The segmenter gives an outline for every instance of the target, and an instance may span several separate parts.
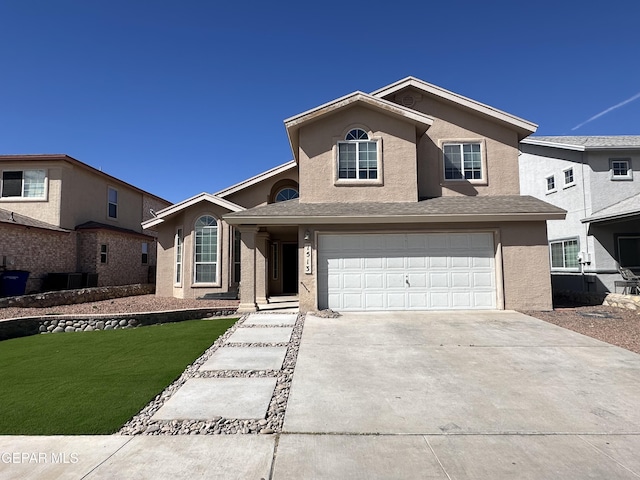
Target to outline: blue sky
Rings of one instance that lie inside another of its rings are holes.
[[[637,32],[640,3],[612,0],[602,5],[558,1],[518,2],[498,0],[490,2],[465,1],[433,2],[254,1],[230,2],[191,0],[0,0],[0,153],[64,153],[175,203],[203,191],[213,192],[292,159],[282,120],[356,90],[370,92],[410,75],[539,124],[537,135],[595,135],[640,134],[640,36]]]

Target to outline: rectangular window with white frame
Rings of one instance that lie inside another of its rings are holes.
[[[182,276],[183,254],[183,228],[177,228],[174,240],[175,260],[174,285],[181,286]]]
[[[640,269],[640,236],[636,235],[621,235],[617,237],[618,257],[618,262],[620,266],[632,269]]]
[[[613,158],[609,160],[610,164],[610,176],[611,180],[633,180],[633,171],[631,167],[631,158]]]
[[[564,180],[564,184],[563,188],[567,188],[575,185],[575,180],[573,167],[570,167],[563,170]]]
[[[470,142],[450,143],[442,143],[444,176],[444,181],[468,181],[472,183],[480,183],[484,182],[486,177],[483,147],[483,142]]]
[[[35,169],[33,170],[6,170],[2,172],[2,183],[0,188],[1,192],[1,198],[22,199],[26,199],[41,200],[46,198],[47,175],[45,169]]]
[[[578,260],[579,248],[579,239],[568,239],[566,240],[552,241],[550,244],[551,266],[552,270],[578,270],[580,265]]]
[[[114,188],[108,186],[108,201],[107,210],[108,218],[113,219],[118,219],[118,191]]]
[[[551,193],[556,192],[555,178],[554,174],[550,176],[546,177],[546,193]]]

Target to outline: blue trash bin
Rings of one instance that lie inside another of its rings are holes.
[[[0,292],[2,296],[7,297],[24,295],[26,290],[26,284],[30,272],[18,270],[8,270],[2,273],[0,281]]]

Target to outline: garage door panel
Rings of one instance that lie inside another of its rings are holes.
[[[385,275],[386,281],[386,287],[391,288],[404,288],[405,284],[405,277],[404,273],[388,273]]]
[[[318,291],[319,307],[346,310],[370,310],[389,309],[396,310],[417,309],[496,308],[495,248],[492,233],[457,233],[422,233],[400,234],[332,234],[320,235],[318,239]]]
[[[471,274],[468,272],[461,273],[451,273],[451,286],[455,288],[458,287],[471,287],[471,278],[470,280]]]
[[[449,274],[446,272],[442,272],[438,273],[428,273],[429,279],[429,286],[432,288],[449,288]]]

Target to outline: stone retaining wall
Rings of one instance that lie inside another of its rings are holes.
[[[56,315],[0,320],[0,341],[12,338],[34,335],[41,333],[53,333],[74,332],[131,328],[139,326],[177,322],[188,320],[235,315],[236,308],[223,307],[205,308],[158,312],[99,315]]]
[[[627,309],[632,310],[640,311],[640,296],[630,295],[625,295],[619,294],[612,293],[608,294],[603,303],[603,305]]]
[[[151,294],[155,293],[155,284],[132,284],[130,285],[85,288],[72,290],[54,291],[28,295],[12,297],[0,298],[0,308],[7,307],[14,307],[27,308],[31,307],[40,308],[99,301],[131,296]]]
[[[627,295],[612,293],[596,293],[586,292],[560,291],[554,293],[554,305],[561,305],[565,304],[586,306],[591,305],[602,305],[640,311],[640,296],[632,295]]]

